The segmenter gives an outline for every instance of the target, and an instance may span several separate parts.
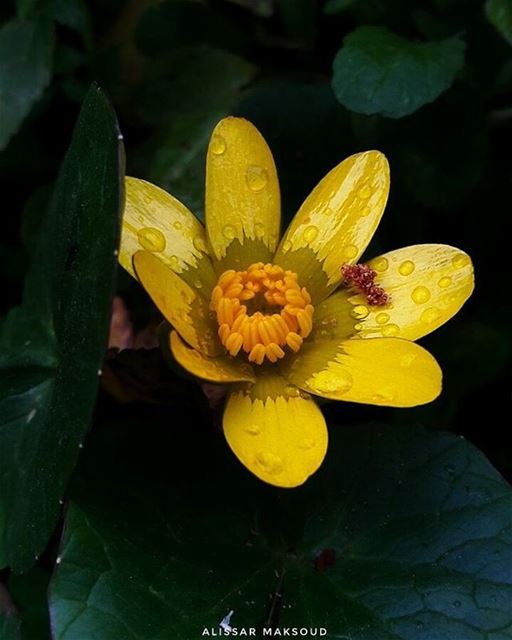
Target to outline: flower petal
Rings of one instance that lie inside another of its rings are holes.
[[[207,300],[197,295],[195,290],[191,287],[153,254],[146,251],[138,251],[133,257],[134,269],[137,277],[158,308],[165,317],[192,347],[210,356],[218,355],[225,352],[216,334],[216,322],[210,311]]]
[[[292,221],[279,246],[274,262],[282,267],[296,272],[302,285],[307,287],[315,302],[324,299],[342,280],[341,268],[343,264],[355,263],[362,254],[376,230],[385,207],[389,190],[389,167],[385,156],[377,151],[369,151],[351,156],[339,164],[322,179],[305,201]]]
[[[456,314],[471,294],[474,287],[474,274],[470,257],[456,248],[447,245],[425,244],[408,247],[390,252],[376,258],[369,263],[377,272],[376,282],[382,286],[391,297],[390,304],[383,307],[373,307],[366,304],[363,295],[348,295],[351,312],[357,317],[354,308],[364,306],[368,312],[367,316],[357,321],[356,327],[361,338],[371,338],[385,336],[393,336],[416,340],[436,329]],[[340,313],[344,304],[340,301]]]
[[[229,117],[220,121],[212,134],[207,155],[205,208],[207,233],[214,257],[221,262],[219,272],[231,268],[240,269],[253,262],[270,260],[276,248],[280,229],[280,200],[278,179],[272,155],[264,139],[255,127],[245,119]]]
[[[393,338],[377,338],[370,340],[326,341],[306,344],[297,355],[281,368],[282,373],[292,383],[309,392],[326,398],[370,404],[399,407],[409,407],[427,403],[435,399],[440,393],[442,373],[435,359],[425,349],[410,341]]]
[[[119,262],[130,274],[134,275],[132,260],[134,254],[142,249],[150,251],[188,283],[195,287],[198,283],[207,298],[215,284],[216,279],[208,252],[204,227],[184,205],[165,191],[150,183],[136,178],[127,177],[125,181],[126,201],[123,215]]]
[[[242,463],[261,480],[280,487],[295,487],[305,482],[308,477],[318,469],[326,453],[328,436],[325,420],[319,408],[310,397],[303,397],[298,390],[276,373],[258,377],[256,384],[248,388],[241,388],[230,395],[225,409],[223,421],[224,432],[230,447]]]
[[[207,356],[192,348],[188,347],[175,330],[170,333],[170,345],[173,356],[180,365],[190,373],[195,376],[207,381],[221,383],[244,382],[255,382],[255,378],[252,366],[238,359],[233,359],[226,356],[220,356],[213,358]]]

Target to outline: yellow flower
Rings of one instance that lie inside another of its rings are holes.
[[[126,203],[119,260],[123,267],[137,278],[174,329],[169,340],[174,358],[189,372],[206,381],[231,384],[223,419],[224,436],[240,461],[263,481],[282,487],[300,486],[320,465],[326,452],[328,438],[325,420],[311,394],[325,398],[406,408],[431,401],[441,392],[441,371],[433,356],[413,342],[440,326],[458,311],[473,290],[473,269],[468,255],[447,245],[424,244],[391,251],[370,261],[368,267],[354,267],[377,228],[389,193],[389,168],[386,158],[378,150],[355,154],[331,170],[310,194],[280,240],[280,200],[278,180],[271,152],[256,128],[246,120],[231,117],[220,121],[213,133],[207,154],[205,211],[206,229],[183,204],[156,186],[135,178],[126,179]],[[364,287],[368,273],[376,282]]]

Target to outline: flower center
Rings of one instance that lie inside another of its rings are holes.
[[[286,345],[295,353],[299,350],[304,340],[311,332],[314,309],[310,296],[305,287],[300,287],[295,273],[272,264],[259,262],[251,265],[244,271],[227,270],[220,277],[211,297],[211,308],[216,314],[219,326],[218,335],[231,356],[235,356],[242,350],[248,354],[248,360],[261,365],[266,358],[273,363],[284,357]]]

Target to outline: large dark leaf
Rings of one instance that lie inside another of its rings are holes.
[[[101,91],[93,86],[86,98],[67,154],[61,169],[50,208],[42,228],[39,242],[26,284],[23,305],[11,312],[2,325],[0,341],[0,565],[9,564],[15,570],[27,569],[44,547],[55,525],[67,479],[77,459],[80,444],[86,432],[97,390],[98,376],[106,343],[114,278],[122,196],[123,156],[115,116]]]
[[[204,627],[218,629],[219,622],[232,610],[232,626],[260,628],[267,620],[279,626],[326,626],[329,636],[354,640],[441,640],[504,640],[510,636],[512,586],[510,568],[511,493],[504,481],[479,452],[459,437],[412,428],[366,426],[332,429],[333,443],[323,468],[303,489],[281,493],[260,484],[235,464],[223,443],[193,434],[181,440],[173,429],[148,426],[146,421],[103,429],[91,440],[69,512],[56,576],[51,592],[51,617],[56,640],[94,637],[98,640],[190,638],[201,637]]]

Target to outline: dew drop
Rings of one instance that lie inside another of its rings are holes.
[[[375,259],[370,263],[371,268],[378,272],[383,272],[387,270],[389,265],[388,260],[384,257],[380,257]]]
[[[362,217],[366,217],[370,214],[372,210],[371,207],[367,206],[364,206],[360,211],[360,216]]]
[[[453,602],[453,606],[457,608],[459,608],[461,606],[461,602],[457,600]]]
[[[180,230],[182,227],[182,223],[178,220],[176,220],[173,224],[173,225],[176,230]]]
[[[311,225],[311,226],[306,227],[306,228],[303,233],[303,237],[304,241],[308,244],[312,242],[317,238],[319,230],[316,226]]]
[[[352,244],[348,244],[350,245],[346,245],[343,249],[343,256],[348,259],[352,259],[356,257],[358,253],[358,250],[356,246]]]
[[[298,447],[301,449],[306,450],[310,450],[314,448],[316,443],[314,439],[310,438],[305,438],[299,443]]]
[[[196,250],[202,252],[207,252],[207,249],[205,241],[203,237],[201,236],[195,236],[193,240],[193,244]]]
[[[334,213],[333,209],[329,207],[326,207],[326,208],[322,210],[322,212],[324,215],[329,217],[330,216]]]
[[[378,313],[376,317],[376,322],[379,324],[384,324],[388,322],[390,318],[389,314],[384,312],[382,313]]]
[[[373,401],[380,403],[388,403],[394,400],[395,392],[391,389],[382,389],[375,393],[373,397]]]
[[[236,230],[234,226],[232,225],[225,225],[222,230],[222,232],[225,238],[229,240],[233,240],[235,238],[236,234]]]
[[[350,315],[354,318],[359,319],[365,319],[369,314],[369,309],[364,305],[357,305],[350,311]]]
[[[284,390],[285,394],[289,397],[295,398],[300,396],[300,391],[298,387],[294,385],[287,385]]]
[[[268,180],[268,175],[266,170],[262,167],[255,165],[251,165],[247,167],[246,174],[246,183],[250,190],[254,192],[258,192],[264,189],[267,184]]]
[[[461,253],[459,253],[452,258],[452,264],[457,270],[466,266],[470,263],[470,259],[468,255]]]
[[[441,288],[446,288],[450,286],[452,282],[452,278],[448,276],[444,276],[446,277],[442,277],[438,282],[438,286]]]
[[[321,393],[337,393],[341,394],[346,392],[353,386],[353,379],[351,375],[348,371],[341,369],[336,370],[326,370],[313,374],[313,378],[308,381],[308,386],[310,386],[313,391],[317,391]]]
[[[421,320],[426,323],[429,324],[434,322],[440,318],[440,311],[436,308],[434,307],[430,307],[423,312],[421,316]]]
[[[215,155],[223,155],[226,150],[226,143],[223,137],[218,134],[214,134],[210,142],[210,148],[211,152]]]
[[[399,273],[404,276],[407,276],[413,273],[415,269],[415,264],[414,262],[410,260],[405,260],[407,261],[402,262],[399,267]]]
[[[398,335],[399,331],[400,330],[398,325],[394,324],[386,324],[388,325],[384,325],[381,329],[381,332],[384,337],[389,337]]]
[[[411,296],[412,300],[417,304],[423,304],[427,302],[431,297],[430,290],[426,287],[422,286],[418,286],[412,291]]]
[[[247,425],[244,429],[245,432],[250,435],[255,436],[259,435],[261,432],[261,430],[259,426],[255,424],[249,424],[251,425]]]
[[[362,199],[367,199],[371,196],[372,192],[371,188],[368,184],[364,184],[357,192],[357,196]]]
[[[169,259],[169,263],[172,269],[173,268],[177,268],[179,264],[179,259],[176,255],[172,255]]]
[[[288,252],[291,249],[292,245],[291,241],[290,240],[286,240],[284,243],[282,248],[284,252]]]
[[[257,461],[268,473],[272,475],[276,475],[280,473],[283,469],[283,462],[279,456],[271,452],[259,452],[256,456]]]
[[[201,280],[198,279],[194,281],[194,287],[197,289],[201,289],[203,285]]]
[[[254,231],[257,238],[261,238],[264,236],[265,232],[265,227],[263,223],[259,222],[256,222],[254,226]]]
[[[364,327],[365,326],[361,323],[358,323],[354,325],[354,329],[357,331],[361,331]]]
[[[143,248],[151,252],[160,252],[164,251],[166,244],[165,236],[163,234],[160,230],[155,228],[146,227],[138,230],[138,238],[139,242]]]

